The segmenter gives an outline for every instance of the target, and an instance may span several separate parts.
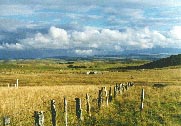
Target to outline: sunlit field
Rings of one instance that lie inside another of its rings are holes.
[[[118,126],[123,125],[146,125],[166,125],[171,126],[169,125],[179,126],[181,123],[180,119],[181,115],[181,66],[156,69],[149,69],[131,70],[123,69],[115,70],[115,68],[139,65],[149,62],[150,61],[126,61],[116,60],[110,61],[104,60],[82,61],[47,60],[20,60],[16,61],[0,61],[0,113],[0,125],[2,125],[2,118],[8,115],[11,119],[11,126],[32,126],[34,123],[34,116],[33,118],[34,111],[44,111],[45,117],[45,126],[51,126],[50,100],[54,99],[56,101],[57,117],[57,125],[64,126],[63,111],[63,99],[66,95],[68,102],[68,125],[77,125],[77,121],[75,113],[75,98],[77,97],[82,99],[83,119],[82,125]],[[118,83],[125,83],[129,81],[134,82],[135,85],[125,92],[117,96],[109,106],[103,106],[99,111],[97,104],[98,90],[105,86],[108,89]],[[92,117],[88,117],[86,114],[86,105],[85,96],[88,92],[90,96]],[[141,114],[139,109],[140,105],[140,94],[143,87],[145,90],[144,108]],[[16,83],[16,79],[19,79],[19,89],[12,86]],[[96,71],[98,74],[87,74],[88,71]],[[154,84],[160,84],[165,85],[162,87],[155,87]],[[114,70],[110,69],[114,67]],[[8,83],[10,86],[8,89]]]

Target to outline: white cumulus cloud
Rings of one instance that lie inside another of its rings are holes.
[[[174,26],[171,30],[170,32],[171,36],[175,39],[177,39],[181,40],[181,26]]]
[[[152,48],[156,47],[171,48],[181,48],[181,41],[180,34],[181,26],[176,26],[172,28],[168,34],[164,34],[160,32],[155,30],[151,30],[147,27],[146,27],[142,29],[136,29],[128,28],[123,31],[108,29],[100,29],[93,27],[86,27],[79,31],[75,30],[76,31],[69,31],[53,26],[48,30],[47,34],[39,33],[37,33],[33,36],[22,40],[21,39],[19,43],[11,44],[6,43],[0,45],[0,49],[17,49],[15,50],[24,49],[64,49],[72,51],[79,55],[90,55],[98,51],[101,52],[110,51],[114,52],[115,51],[117,52],[125,50],[144,49]]]
[[[68,45],[69,47],[68,40],[68,36],[67,32],[63,29],[57,28],[53,26],[51,27],[50,28],[48,34],[37,33],[34,37],[28,38],[21,40],[21,44],[25,45],[26,48],[32,48],[39,49],[43,48],[48,49],[55,49],[62,48],[60,49],[67,48]]]
[[[76,49],[75,52],[76,54],[81,55],[90,55],[94,52],[91,50],[84,50]]]
[[[56,40],[56,39],[62,41],[68,41],[68,37],[67,32],[63,29],[57,28],[53,26],[52,26],[49,31],[49,34],[52,38]]]
[[[15,50],[23,50],[24,48],[24,46],[19,43],[14,43],[16,44],[10,43],[12,44],[6,43],[4,43],[0,45],[0,49],[4,49]]]

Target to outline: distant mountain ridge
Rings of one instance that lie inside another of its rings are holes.
[[[65,49],[53,49],[55,50],[47,49],[38,49],[16,50],[6,50],[0,49],[0,60],[23,59],[44,59],[48,58],[65,59],[63,58],[68,59],[72,58],[74,59],[78,57],[81,58],[99,58],[116,57],[120,57],[124,59],[136,59],[151,60],[155,60],[167,57],[171,55],[181,54],[181,48],[153,48],[149,49],[133,50],[115,51],[111,51],[105,50],[104,53],[100,53],[100,51],[98,50],[93,51],[93,54],[91,55],[83,55],[85,54],[79,55],[74,52],[74,50],[70,51],[69,51]]]

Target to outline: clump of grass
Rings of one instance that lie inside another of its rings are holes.
[[[160,88],[162,88],[168,85],[160,83],[156,83],[152,85],[154,86],[152,87]]]

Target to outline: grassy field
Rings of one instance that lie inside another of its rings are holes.
[[[50,108],[50,100],[55,98],[58,113],[57,117],[58,121],[57,124],[61,126],[63,121],[63,97],[67,95],[68,103],[69,125],[76,125],[75,108],[75,98],[78,97],[82,98],[82,103],[84,119],[83,125],[117,126],[124,125],[146,125],[169,125],[181,125],[181,66],[156,69],[127,70],[123,69],[115,70],[111,70],[111,68],[115,68],[139,65],[149,62],[147,61],[129,61],[115,60],[111,61],[105,60],[79,61],[51,60],[21,60],[13,61],[0,61],[0,118],[6,115],[11,116],[12,126],[30,126],[34,124],[33,115],[34,111],[39,111],[41,110],[45,112],[45,126],[51,125]],[[115,85],[115,83],[127,82],[129,81],[135,82],[135,86],[123,94],[117,97],[108,107],[104,107],[98,112],[97,104],[98,90],[103,86],[107,87]],[[89,93],[91,97],[92,117],[88,118],[85,113],[85,93]],[[139,111],[141,87],[145,89],[145,101],[144,110],[141,115]],[[17,78],[19,79],[19,89],[11,88],[7,88],[7,85],[15,83]],[[156,83],[160,83],[168,86],[160,88],[152,87]],[[87,75],[86,71],[98,71],[98,74]],[[2,118],[0,121],[0,125],[2,125]]]

